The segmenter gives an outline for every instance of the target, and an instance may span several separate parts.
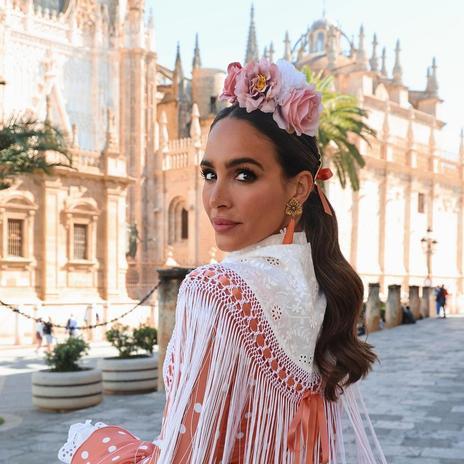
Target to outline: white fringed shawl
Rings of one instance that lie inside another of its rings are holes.
[[[192,436],[191,463],[216,462],[218,435],[223,440],[222,463],[237,459],[233,454],[239,447],[238,462],[251,463],[294,463],[296,458],[287,448],[288,429],[305,390],[318,390],[320,381],[312,362],[315,344],[323,320],[326,304],[325,297],[319,290],[313,269],[310,246],[303,233],[295,233],[294,245],[281,245],[281,235],[272,236],[260,243],[231,254],[220,264],[203,266],[190,273],[183,283],[178,300],[175,331],[169,347],[164,370],[168,391],[167,417],[162,434],[160,462],[172,462],[186,409],[191,401],[192,390],[209,351],[209,369],[202,403],[196,403],[199,410],[198,424]],[[330,448],[330,462],[367,464],[386,463],[357,388],[352,385],[337,403],[325,402]],[[312,449],[314,463],[319,463],[319,450]],[[227,424],[225,431],[218,428],[226,413]],[[228,400],[230,405],[227,411],[224,406]]]
[[[287,442],[290,425],[300,405],[305,392],[319,390],[320,378],[313,365],[314,349],[324,316],[326,301],[317,284],[312,263],[310,246],[302,232],[295,234],[294,245],[281,245],[282,236],[274,235],[257,244],[229,255],[222,263],[202,266],[189,273],[181,285],[177,304],[175,329],[167,350],[163,373],[165,379],[167,399],[161,434],[154,442],[158,447],[149,463],[178,464],[229,463],[266,464],[296,463],[295,453],[288,450]],[[350,386],[336,403],[324,401],[331,464],[387,464],[356,386]],[[320,464],[320,430],[312,450],[303,447],[301,454],[302,462]]]

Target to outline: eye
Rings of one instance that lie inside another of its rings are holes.
[[[238,175],[245,175],[245,179],[238,179],[242,182],[249,182],[254,181],[257,177],[255,173],[249,169],[242,169],[244,168],[237,170],[236,173]]]
[[[206,181],[210,181],[213,180],[209,177],[209,173],[210,174],[214,175],[214,172],[208,169],[202,169],[200,173],[202,178]]]

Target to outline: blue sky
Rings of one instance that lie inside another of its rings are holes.
[[[393,67],[395,42],[399,37],[401,45],[401,62],[403,69],[403,80],[410,88],[421,90],[425,88],[427,67],[431,65],[432,57],[437,57],[439,93],[444,102],[440,110],[440,117],[447,123],[441,143],[449,150],[457,152],[459,144],[459,132],[464,123],[464,2],[459,0],[383,0],[254,0],[258,46],[261,52],[273,40],[277,58],[282,55],[284,33],[288,30],[292,41],[299,37],[316,19],[320,18],[325,4],[327,17],[337,23],[350,36],[355,35],[356,44],[360,25],[364,25],[367,49],[370,55],[373,32],[377,33],[377,37],[380,44],[378,51],[385,45],[387,50],[387,67],[390,73]],[[225,69],[230,61],[243,61],[249,24],[250,0],[225,1],[221,0],[147,0],[147,11],[151,6],[154,15],[156,31],[156,44],[159,63],[172,68],[175,57],[176,43],[180,43],[185,75],[190,75],[195,35],[198,31],[203,66]]]

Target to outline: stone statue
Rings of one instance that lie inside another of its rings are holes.
[[[137,241],[142,241],[138,233],[137,225],[135,222],[134,224],[130,224],[128,227],[129,232],[128,243],[128,251],[125,256],[130,256],[131,258],[135,258],[137,253]]]

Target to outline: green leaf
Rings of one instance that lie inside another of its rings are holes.
[[[348,179],[353,190],[359,190],[359,169],[365,166],[365,160],[353,140],[359,138],[365,141],[370,145],[370,138],[376,137],[376,131],[366,123],[368,114],[366,110],[358,106],[357,98],[351,95],[340,94],[334,90],[334,78],[330,75],[323,76],[323,71],[316,73],[306,66],[302,70],[308,82],[314,85],[317,91],[321,92],[324,110],[321,115],[318,136],[318,143],[322,158],[329,157],[332,161],[341,186],[345,188]]]
[[[46,121],[45,122],[17,117],[9,120],[0,130],[0,189],[8,188],[17,176],[41,171],[48,175],[53,174],[53,168],[60,166],[75,169],[72,165],[72,157],[68,149],[65,138],[61,131]],[[61,154],[61,162],[47,163],[45,151],[53,151]]]

